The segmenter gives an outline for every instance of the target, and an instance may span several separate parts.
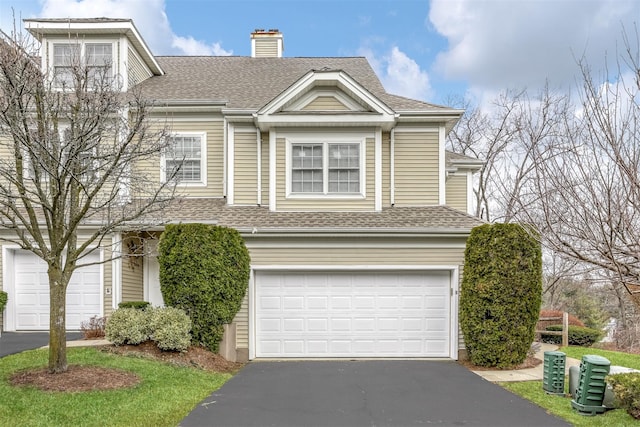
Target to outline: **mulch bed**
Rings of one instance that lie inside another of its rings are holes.
[[[245,364],[241,363],[228,361],[221,356],[199,346],[191,346],[184,352],[161,351],[151,340],[138,345],[104,346],[100,348],[103,351],[115,354],[124,355],[130,355],[149,358],[180,366],[184,366],[195,367],[204,370],[225,373],[233,373],[239,370]]]
[[[46,368],[42,369],[24,371],[18,372],[11,377],[10,383],[15,386],[32,386],[44,391],[57,392],[76,392],[99,391],[119,389],[132,387],[140,382],[140,378],[134,373],[111,368],[106,368],[95,366],[70,365],[66,372],[58,374],[50,374]]]
[[[121,389],[135,386],[142,380],[134,373],[112,368],[105,368],[97,366],[69,365],[67,372],[59,374],[50,374],[46,368],[16,372],[10,379],[10,383],[15,386],[31,386],[44,391],[57,392],[80,392]],[[119,355],[141,357],[158,360],[178,366],[185,366],[194,367],[204,370],[225,373],[233,373],[239,370],[244,364],[225,360],[222,356],[211,352],[201,347],[193,346],[183,352],[161,351],[153,342],[149,341],[136,346],[131,345],[115,346],[111,345],[99,347],[101,351]]]

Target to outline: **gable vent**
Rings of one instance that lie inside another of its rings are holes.
[[[252,57],[257,58],[271,57],[276,58],[281,58],[284,49],[283,40],[283,34],[277,29],[271,29],[267,30],[261,29],[256,29],[251,35]]]

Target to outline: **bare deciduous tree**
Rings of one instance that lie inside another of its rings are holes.
[[[555,142],[560,123],[564,122],[568,109],[568,97],[554,93],[546,86],[533,98],[525,91],[505,91],[494,100],[486,113],[477,107],[468,109],[458,125],[450,132],[448,141],[453,151],[484,160],[485,164],[476,177],[477,184],[475,195],[476,216],[489,221],[510,222],[517,219],[519,210],[526,209],[525,201],[532,197],[530,193],[530,181],[534,178],[535,160],[536,153],[548,151]]]
[[[519,218],[537,226],[547,246],[564,255],[608,272],[612,281],[622,287],[635,303],[640,306],[640,105],[640,71],[637,47],[632,48],[626,38],[627,51],[618,63],[614,75],[607,71],[596,77],[585,60],[580,62],[580,105],[572,110],[573,116],[565,122],[557,141],[549,150],[536,152],[534,186],[530,189],[534,195],[528,202],[528,207]]]
[[[110,234],[123,228],[157,216],[173,197],[174,185],[170,178],[166,183],[159,183],[156,177],[134,172],[139,162],[158,156],[168,142],[166,128],[152,128],[149,119],[150,105],[134,91],[123,93],[117,76],[112,75],[110,63],[90,64],[78,56],[70,55],[63,74],[51,75],[42,71],[37,53],[22,35],[14,31],[14,35],[0,39],[0,227],[8,231],[1,238],[33,253],[47,262],[50,293],[50,319],[49,372],[58,374],[67,370],[65,333],[66,315],[65,296],[72,273],[89,262],[85,257],[111,241]],[[70,50],[82,41],[69,37]]]

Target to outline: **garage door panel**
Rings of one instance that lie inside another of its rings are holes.
[[[427,272],[283,272],[272,271],[256,273],[257,326],[256,331],[256,357],[448,357],[450,336],[450,275],[449,271]]]
[[[13,271],[15,307],[15,324],[16,330],[49,330],[49,287],[46,263],[30,252],[16,249],[13,254]],[[81,323],[93,316],[101,314],[101,272],[99,264],[95,264],[76,270],[72,276],[68,286],[66,298],[67,311],[66,324],[68,329],[80,329]],[[98,254],[91,254],[84,261],[91,262],[99,261]]]

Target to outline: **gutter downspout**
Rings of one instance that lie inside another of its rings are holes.
[[[262,151],[262,141],[260,129],[256,127],[256,134],[257,156],[257,205],[261,207],[262,201],[262,155],[261,157]]]
[[[395,205],[395,128],[390,131],[390,203],[392,207]]]
[[[227,143],[228,145],[227,136],[228,132],[227,131],[227,127],[228,125],[226,117],[224,117],[223,124],[223,197],[227,198]]]

